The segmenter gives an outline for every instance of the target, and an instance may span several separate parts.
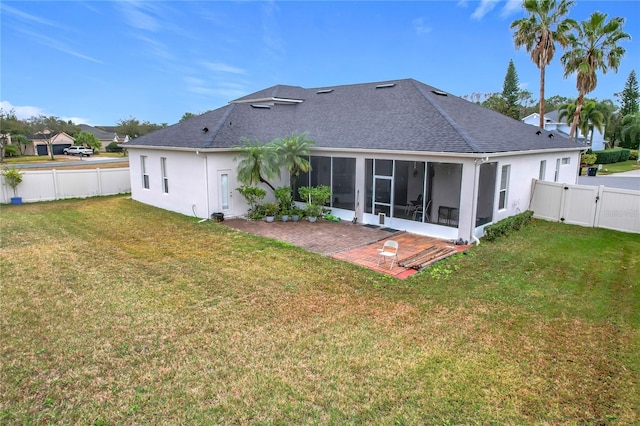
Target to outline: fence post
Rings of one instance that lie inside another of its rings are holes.
[[[600,219],[600,214],[602,203],[599,202],[602,198],[605,187],[601,184],[598,188],[598,191],[595,202],[596,204],[595,212],[593,220],[593,227],[598,227]]]

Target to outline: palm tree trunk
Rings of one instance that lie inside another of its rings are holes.
[[[540,69],[540,82],[539,115],[539,127],[544,130],[544,96],[545,88],[544,90],[545,80],[545,68],[543,65]]]
[[[584,97],[584,93],[580,90],[579,96],[576,103],[576,108],[573,119],[569,135],[569,139],[573,139],[577,140],[577,133],[576,131],[583,103]]]

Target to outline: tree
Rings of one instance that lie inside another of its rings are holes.
[[[91,133],[83,131],[78,134],[74,140],[74,144],[88,147],[93,148],[95,152],[102,147],[102,143],[100,141],[96,136]]]
[[[14,110],[7,112],[0,108],[0,162],[4,161],[5,153],[5,149],[9,141],[9,136],[16,131],[18,121]]]
[[[521,112],[520,113],[520,118],[527,116],[529,113],[529,109],[533,104],[534,100],[533,99],[533,94],[529,91],[522,89],[518,91],[518,100],[520,103]]]
[[[505,102],[505,110],[503,114],[518,120],[520,115],[518,102],[519,98],[519,81],[513,60],[510,60],[503,85],[503,90],[501,95]]]
[[[509,108],[504,98],[498,93],[494,93],[486,98],[481,104],[484,107],[500,113],[506,115]]]
[[[239,147],[240,154],[233,159],[243,157],[237,166],[238,180],[242,183],[249,186],[259,183],[264,183],[275,191],[275,187],[266,179],[272,179],[280,175],[280,169],[276,157],[276,151],[273,143],[261,144],[257,141],[252,141],[246,138],[242,138],[241,141],[243,145]]]
[[[51,160],[54,160],[53,141],[56,135],[63,132],[65,128],[69,125],[55,116],[48,116],[40,115],[35,117],[31,117],[29,120],[29,126],[33,134],[37,135],[43,139],[47,146],[49,154]]]
[[[621,132],[622,140],[620,144],[621,147],[633,149],[640,149],[640,112],[636,112],[636,113],[625,116],[622,122],[622,130]]]
[[[198,115],[190,112],[185,112],[181,118],[180,118],[179,122],[182,122],[191,118],[193,118],[197,116]]]
[[[512,22],[510,28],[515,31],[513,36],[516,48],[524,47],[530,54],[532,60],[540,70],[539,116],[540,115],[539,127],[544,129],[544,111],[545,67],[550,64],[555,52],[555,43],[557,42],[564,48],[568,44],[567,32],[576,26],[576,22],[571,19],[562,19],[576,2],[572,0],[560,0],[559,4],[556,0],[523,0],[523,7],[529,16]]]
[[[278,163],[289,172],[290,180],[290,188],[293,189],[297,178],[301,172],[307,172],[311,169],[308,159],[311,147],[315,145],[314,141],[307,139],[307,132],[301,134],[294,132],[285,138],[281,139],[275,139],[274,144]]]
[[[25,155],[27,146],[28,146],[32,143],[31,142],[25,135],[21,134],[16,134],[18,135],[12,135],[11,139],[13,144],[17,145],[19,149],[20,155]]]
[[[132,139],[149,133],[153,131],[161,129],[167,127],[167,123],[158,124],[152,123],[148,121],[141,122],[137,119],[133,117],[129,117],[128,119],[122,119],[117,122],[116,132],[122,135],[127,135]]]
[[[622,117],[632,114],[634,114],[639,111],[640,92],[638,86],[638,82],[635,74],[635,70],[632,70],[628,77],[622,92],[615,94],[619,99],[621,104],[620,113]]]
[[[610,68],[616,73],[621,60],[625,53],[625,49],[618,44],[621,40],[630,39],[629,35],[621,30],[625,20],[619,17],[613,18],[606,23],[607,14],[594,12],[588,20],[580,23],[577,27],[577,34],[569,34],[569,41],[570,47],[561,58],[564,69],[564,78],[574,73],[578,74],[576,87],[578,91],[577,107],[574,116],[569,137],[574,138],[585,96],[597,87],[597,72],[601,70],[604,75]]]
[[[547,111],[554,111],[559,109],[562,105],[573,102],[572,98],[565,97],[563,96],[555,95],[550,97],[545,100],[545,106],[547,109]]]

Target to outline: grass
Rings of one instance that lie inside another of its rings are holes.
[[[608,174],[624,172],[629,171],[636,170],[640,169],[640,162],[633,160],[627,160],[627,161],[609,164],[604,164],[601,170],[597,171],[599,175],[608,175]]]
[[[640,423],[640,264],[640,236],[538,221],[508,238],[484,244],[401,281],[283,243],[236,232],[224,226],[156,209],[121,196],[2,207],[0,253],[2,275],[0,321],[0,424],[62,423],[69,424],[427,424],[431,425],[504,424],[628,425]]]

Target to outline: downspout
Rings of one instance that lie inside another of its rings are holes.
[[[199,157],[204,159],[205,182],[205,193],[207,213],[204,220],[203,221],[208,219],[210,216],[210,211],[209,213],[210,205],[210,199],[209,184],[208,163],[208,159],[207,155],[201,156],[199,151],[196,150],[196,155]]]

